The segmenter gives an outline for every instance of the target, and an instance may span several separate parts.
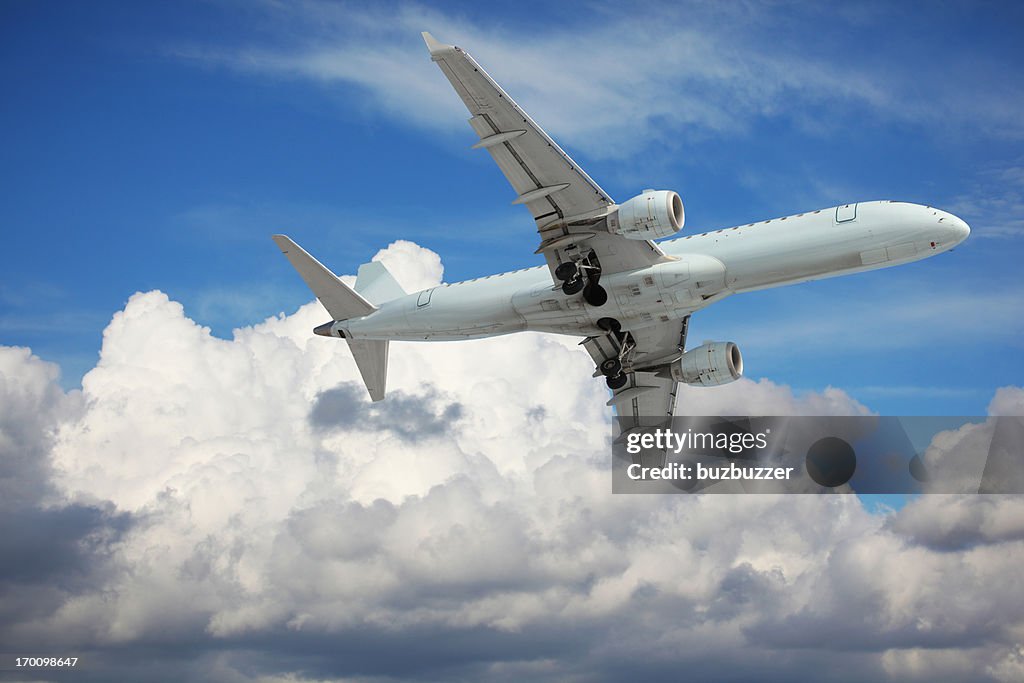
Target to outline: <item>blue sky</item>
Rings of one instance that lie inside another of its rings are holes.
[[[474,139],[457,98],[431,63],[417,33],[423,28],[465,47],[620,202],[649,186],[677,189],[687,204],[687,230],[709,229],[857,200],[892,198],[934,205],[958,214],[974,227],[971,240],[951,254],[900,268],[734,298],[695,316],[692,337],[733,339],[744,349],[748,374],[808,390],[839,386],[875,410],[896,414],[983,414],[995,388],[1020,379],[1024,147],[1022,51],[1017,30],[1024,11],[1014,3],[735,4],[520,6],[500,11],[474,3],[374,6],[254,3],[10,3],[0,8],[0,71],[5,99],[0,122],[7,134],[0,161],[5,247],[0,265],[0,342],[25,346],[62,366],[64,386],[73,387],[95,363],[105,325],[133,292],[160,288],[218,336],[307,302],[309,295],[268,239],[271,232],[286,231],[340,273],[349,273],[394,239],[409,239],[442,255],[447,282],[537,263],[533,225],[488,157],[467,149]]]

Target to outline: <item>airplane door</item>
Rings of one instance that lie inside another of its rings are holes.
[[[836,222],[839,223],[851,221],[856,219],[857,205],[856,203],[852,204],[848,204],[837,207],[836,212]]]
[[[430,302],[433,288],[420,292],[417,301],[417,307],[420,308],[427,306]]]

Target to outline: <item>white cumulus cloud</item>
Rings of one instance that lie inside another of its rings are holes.
[[[675,678],[682,671],[719,679],[725,660],[740,679],[789,680],[842,661],[836,680],[928,678],[941,671],[948,680],[1006,679],[1018,664],[1024,600],[1018,569],[1024,553],[1016,503],[959,502],[940,511],[929,497],[889,517],[867,514],[855,496],[611,496],[606,392],[575,339],[533,333],[462,343],[392,344],[389,400],[371,405],[344,342],[310,334],[325,317],[317,302],[217,339],[160,291],[132,296],[105,331],[100,361],[83,379],[81,395],[58,389],[55,368],[19,349],[0,348],[0,449],[7,464],[29,450],[43,469],[16,471],[10,481],[42,481],[51,498],[28,498],[21,508],[70,510],[90,521],[75,528],[64,565],[50,557],[45,583],[3,563],[0,584],[5,592],[45,591],[44,603],[6,606],[0,640],[9,647],[56,646],[109,652],[118,676],[141,680],[327,680],[372,674],[385,679],[568,679]],[[869,409],[835,388],[799,395],[767,380],[743,380],[723,388],[681,392],[686,411],[786,414],[865,414]],[[437,255],[411,243],[396,243],[377,255],[408,288],[436,284],[444,273]],[[131,653],[157,651],[165,660],[159,673]],[[973,666],[942,667],[954,655]]]

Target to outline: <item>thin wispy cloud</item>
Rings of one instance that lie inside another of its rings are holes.
[[[732,332],[747,345],[762,349],[791,351],[796,343],[806,353],[822,353],[832,355],[843,352],[865,353],[896,349],[925,348],[933,344],[936,338],[949,333],[951,321],[955,321],[957,344],[972,341],[995,341],[1012,344],[1024,337],[1024,323],[1019,314],[1024,294],[1024,286],[988,293],[982,306],[974,292],[951,288],[938,293],[924,289],[928,282],[918,282],[915,291],[913,280],[904,279],[905,286],[874,286],[844,298],[841,306],[837,306],[833,293],[823,288],[809,292],[805,290],[772,295],[787,298],[786,306],[765,306],[761,315],[746,309],[741,323],[731,326]],[[893,291],[900,292],[898,297],[890,296]]]
[[[778,118],[810,131],[832,132],[838,125],[868,116],[911,126],[1017,140],[1024,138],[1024,124],[1017,114],[1024,105],[1024,90],[1019,82],[981,83],[956,66],[957,55],[935,50],[925,35],[918,55],[905,54],[905,45],[883,45],[866,52],[860,32],[870,32],[874,23],[895,20],[890,12],[838,13],[836,30],[820,37],[801,35],[799,26],[817,11],[790,7],[780,15],[756,3],[728,6],[694,4],[626,10],[601,5],[577,21],[538,28],[485,24],[413,3],[383,8],[308,2],[266,5],[266,14],[277,26],[235,45],[195,44],[174,46],[172,53],[179,57],[259,75],[348,85],[366,109],[436,131],[464,130],[465,111],[427,56],[418,32],[430,29],[439,39],[466,47],[519,102],[560,139],[596,158],[627,158],[660,143],[673,146],[705,136],[744,134],[760,119]]]
[[[1015,164],[995,165],[980,171],[967,190],[956,198],[950,208],[954,212],[972,217],[974,222],[972,227],[976,232],[976,236],[985,239],[1018,239],[1024,235],[1024,160],[1018,159]]]

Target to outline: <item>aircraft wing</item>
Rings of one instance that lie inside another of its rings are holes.
[[[616,439],[624,432],[639,427],[669,427],[674,413],[678,384],[664,370],[666,365],[681,356],[685,343],[689,320],[688,316],[681,321],[649,326],[628,332],[629,337],[622,343],[634,345],[627,355],[630,365],[624,366],[628,380],[624,386],[615,390],[608,404],[614,407],[616,415]],[[615,352],[615,343],[609,336],[587,338],[583,343],[598,365]],[[665,453],[661,453],[661,462],[642,462],[643,466],[663,466]]]
[[[626,239],[602,229],[588,230],[601,220],[616,203],[519,107],[470,55],[456,46],[443,44],[424,31],[423,36],[431,55],[473,116],[468,121],[481,140],[473,147],[487,149],[518,195],[513,203],[525,205],[535,219],[542,242],[536,253],[543,253],[552,271],[561,262],[570,259],[563,251],[573,243],[595,251],[605,274],[645,267],[668,259],[652,241]]]

